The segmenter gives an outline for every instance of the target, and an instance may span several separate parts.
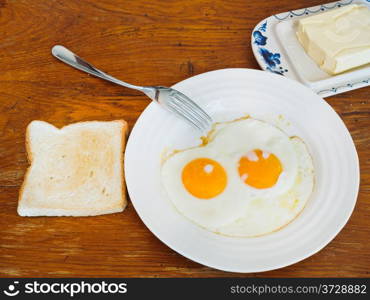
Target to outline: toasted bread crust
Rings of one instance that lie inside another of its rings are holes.
[[[121,180],[122,187],[122,205],[124,210],[127,205],[126,188],[125,180],[124,167],[124,154],[127,140],[129,133],[128,123],[126,121],[122,120],[117,120],[118,123],[119,121],[122,125],[122,144],[121,149],[122,147],[120,162],[121,160],[121,171],[122,177],[121,175],[122,181]]]
[[[17,210],[19,215],[18,207],[19,209],[19,204],[23,196],[25,186],[28,180],[29,173],[32,162],[33,157],[32,156],[30,140],[30,124],[35,121],[31,121],[26,128],[25,141],[26,154],[29,165],[25,173],[23,181],[20,188],[18,199],[18,205]]]

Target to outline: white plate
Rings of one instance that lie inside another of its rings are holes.
[[[333,76],[328,74],[320,69],[314,61],[308,56],[296,37],[296,23],[298,19],[347,5],[356,3],[370,7],[370,0],[349,0],[345,1],[339,1],[317,6],[282,13],[268,17],[257,24],[252,33],[252,49],[257,61],[262,69],[280,74],[300,82],[307,86],[322,97],[327,97],[344,92],[370,85],[370,64]]]
[[[350,135],[344,124],[336,113],[324,100],[307,88],[296,82],[268,72],[248,69],[225,69],[197,75],[173,86],[188,95],[209,112],[216,121],[231,120],[246,114],[271,122],[282,123],[289,135],[297,135],[304,139],[313,157],[317,180],[314,193],[302,213],[295,220],[280,231],[259,238],[235,238],[222,236],[203,229],[192,223],[177,212],[166,195],[161,185],[160,170],[161,154],[168,148],[181,148],[199,144],[199,134],[181,120],[154,103],[150,104],[141,115],[131,133],[125,155],[125,172],[128,190],[132,203],[143,222],[159,239],[171,248],[186,257],[201,264],[225,271],[242,272],[259,272],[283,267],[304,259],[318,251],[331,241],[346,223],[355,205],[359,183],[359,167],[357,153]]]

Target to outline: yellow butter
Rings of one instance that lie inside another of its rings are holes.
[[[309,56],[325,71],[330,74],[337,74],[345,71],[365,64],[370,63],[370,10],[365,6],[353,4],[312,16],[300,19],[298,23],[297,35],[298,39]]]

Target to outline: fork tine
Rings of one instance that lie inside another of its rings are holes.
[[[194,124],[195,124],[197,128],[201,130],[205,130],[204,124],[198,120],[195,116],[190,113],[188,113],[190,112],[180,105],[174,102],[170,102],[169,105],[171,109],[182,116],[188,120],[189,120]]]
[[[183,103],[177,103],[178,109],[182,111],[185,115],[186,114],[196,121],[199,125],[201,127],[206,131],[209,127],[209,126],[208,122],[204,119],[195,114],[193,110],[188,108],[188,107],[183,105]]]
[[[187,122],[195,128],[202,132],[204,131],[204,129],[198,126],[194,121],[175,109],[171,109],[171,113],[172,112],[176,114],[180,117],[187,121]]]
[[[190,108],[200,117],[203,119],[205,119],[207,123],[212,123],[212,118],[196,103],[188,97],[182,93],[177,91],[173,96],[177,99],[181,101]]]
[[[187,97],[185,98],[180,94],[174,94],[172,97],[172,102],[176,102],[177,105],[181,106],[191,114],[201,123],[202,123],[202,126],[206,128],[210,126],[210,118],[207,114],[201,114],[202,110],[197,104]],[[204,117],[208,116],[208,118]]]
[[[210,122],[212,123],[212,119],[199,105],[187,96],[184,94],[180,92],[178,92],[178,94],[180,97],[181,98],[189,104],[194,107],[194,110],[201,115]]]
[[[208,125],[209,121],[201,114],[199,112],[197,108],[190,102],[186,99],[184,99],[181,97],[177,95],[174,95],[171,100],[171,101],[175,102],[179,105],[181,106],[192,114],[201,122],[206,125]]]
[[[206,128],[203,123],[198,120],[198,119],[182,106],[175,102],[169,100],[167,108],[168,106],[171,110],[187,120],[194,126],[198,129],[205,132]]]
[[[208,118],[203,114],[202,113],[202,109],[198,106],[195,104],[197,106],[194,106],[192,102],[189,102],[185,100],[184,102],[183,100],[183,105],[189,109],[194,114],[206,125],[204,126],[210,126],[212,122],[212,119]]]

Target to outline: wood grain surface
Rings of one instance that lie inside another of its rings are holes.
[[[250,46],[250,35],[255,24],[265,17],[280,12],[320,4],[322,0],[271,1],[249,0],[168,0],[103,1],[83,0],[0,0],[0,257],[0,277],[98,277],[102,276],[147,277],[214,277],[239,276],[282,277],[370,277],[370,88],[364,88],[326,99],[340,115],[351,132],[359,154],[361,169],[361,186],[356,208],[347,225],[328,246],[308,259],[283,269],[257,274],[228,273],[208,268],[184,258],[159,241],[143,224],[130,203],[123,213],[88,218],[19,217],[16,212],[18,192],[28,165],[25,152],[24,135],[27,124],[34,119],[44,120],[59,126],[83,120],[108,120],[124,118],[132,128],[137,118],[150,101],[142,94],[113,85],[73,69],[55,60],[49,52],[54,44],[63,44],[111,74],[136,84],[170,85],[196,74],[212,70],[231,67],[258,68]]]

